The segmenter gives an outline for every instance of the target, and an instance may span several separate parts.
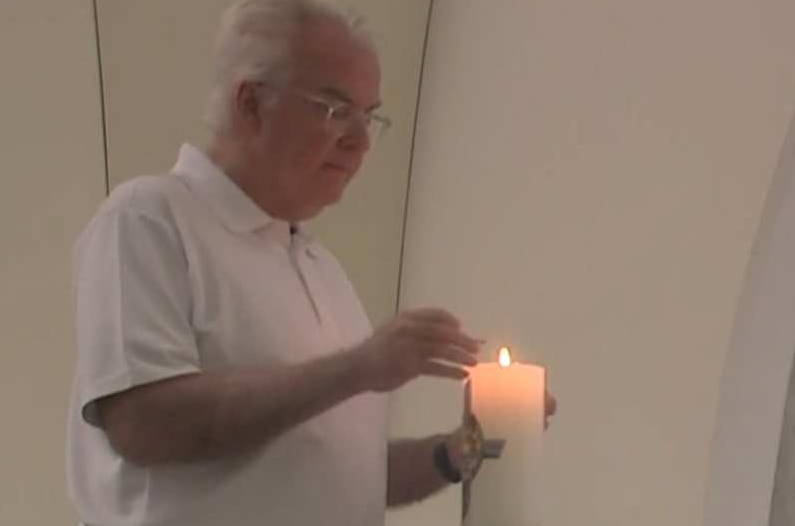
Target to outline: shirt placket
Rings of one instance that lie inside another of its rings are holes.
[[[291,258],[309,301],[312,307],[321,330],[336,341],[339,336],[339,332],[336,321],[328,304],[328,294],[317,267],[317,257],[311,248],[299,239],[293,239],[290,246]]]

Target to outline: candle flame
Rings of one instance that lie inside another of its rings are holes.
[[[501,367],[509,367],[512,363],[512,358],[510,349],[507,347],[501,347],[498,353],[498,362]]]

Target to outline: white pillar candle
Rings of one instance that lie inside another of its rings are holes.
[[[481,424],[486,439],[505,439],[506,443],[500,459],[485,459],[479,473],[471,483],[469,512],[464,523],[468,526],[537,526],[541,524],[538,499],[540,478],[541,442],[544,424],[545,369],[538,366],[514,362],[509,363],[482,363],[470,370],[471,394],[471,410]],[[510,361],[508,348],[500,351],[502,361]]]

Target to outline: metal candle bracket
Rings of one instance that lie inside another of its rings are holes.
[[[464,465],[461,469],[463,482],[462,489],[462,520],[466,518],[469,509],[471,488],[471,482],[477,474],[484,460],[501,458],[507,440],[499,438],[486,438],[482,428],[472,410],[471,381],[466,381],[464,392],[464,405],[463,424],[465,432],[464,449]]]

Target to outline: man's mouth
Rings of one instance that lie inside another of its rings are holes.
[[[322,166],[326,169],[345,173],[350,173],[350,171],[347,167],[335,164],[329,163],[327,163]]]

